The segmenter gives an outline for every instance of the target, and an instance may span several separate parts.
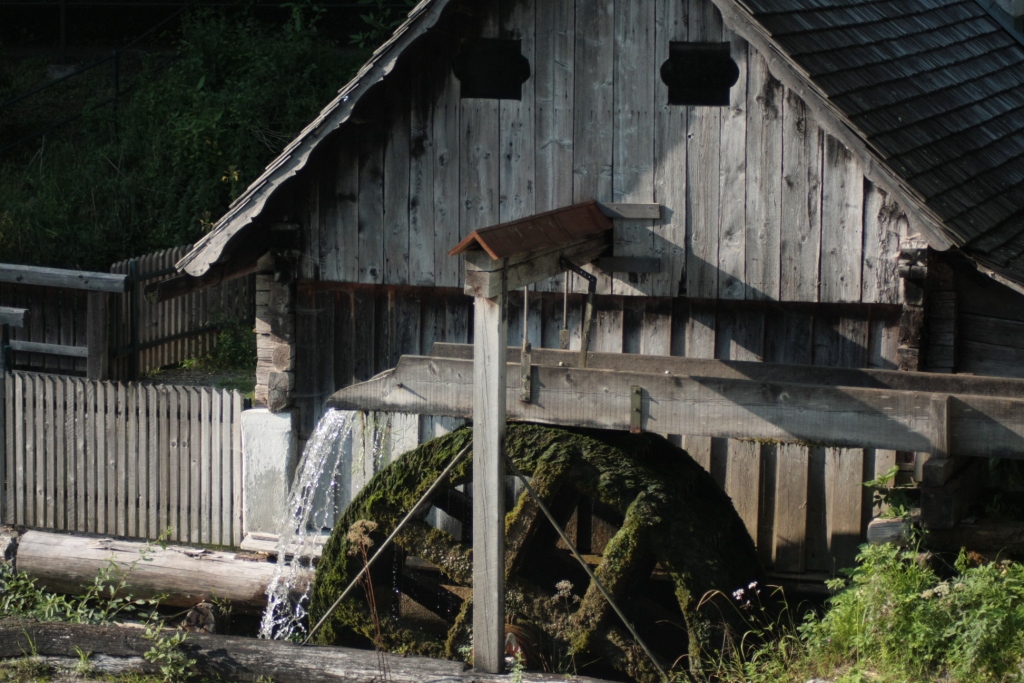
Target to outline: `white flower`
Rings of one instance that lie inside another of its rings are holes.
[[[744,588],[740,588],[732,593],[732,595],[736,601],[741,601],[745,593]]]
[[[749,583],[748,588],[749,590],[753,590],[757,587],[758,583],[756,581]]]

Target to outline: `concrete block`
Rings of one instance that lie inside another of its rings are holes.
[[[245,533],[260,532],[277,534],[285,518],[285,507],[297,460],[297,436],[291,411],[274,413],[264,407],[243,411],[241,418],[244,482],[243,493],[243,529]]]

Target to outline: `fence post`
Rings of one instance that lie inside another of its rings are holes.
[[[137,276],[137,260],[133,258],[128,261],[129,301],[129,330],[131,351],[129,375],[132,380],[138,380],[140,366],[139,361],[140,354],[139,327],[139,284]]]
[[[6,452],[6,405],[5,401],[6,393],[6,373],[9,366],[8,360],[9,348],[8,342],[9,338],[9,324],[3,324],[0,328],[0,521],[7,524],[13,524],[14,520],[13,515],[9,514],[8,507],[8,487],[15,483],[7,480],[7,458],[11,455]]]
[[[87,302],[87,346],[88,350],[87,367],[87,377],[91,380],[106,380],[109,372],[108,324],[108,310],[109,294],[105,292],[89,292]]]

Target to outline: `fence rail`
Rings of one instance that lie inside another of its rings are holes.
[[[242,473],[240,419],[243,399],[238,392],[201,387],[91,381],[73,377],[21,372],[4,373],[4,407],[6,427],[0,510],[4,523],[51,529],[145,538],[154,538],[171,526],[171,540],[231,546],[240,544],[242,528]]]

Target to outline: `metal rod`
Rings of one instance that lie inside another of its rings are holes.
[[[362,577],[376,561],[408,522],[416,515],[423,504],[429,500],[458,463],[471,451],[473,444],[469,444],[460,451],[445,468],[438,477],[380,546],[374,554],[310,631],[302,644],[307,644],[323,624],[351,591]]]
[[[617,604],[571,541],[541,498],[535,491],[526,477],[506,453],[505,458],[510,469],[522,482],[526,490],[538,505],[563,541],[586,572],[594,584],[621,620],[637,643],[645,653],[666,682],[669,680],[668,675]]]

